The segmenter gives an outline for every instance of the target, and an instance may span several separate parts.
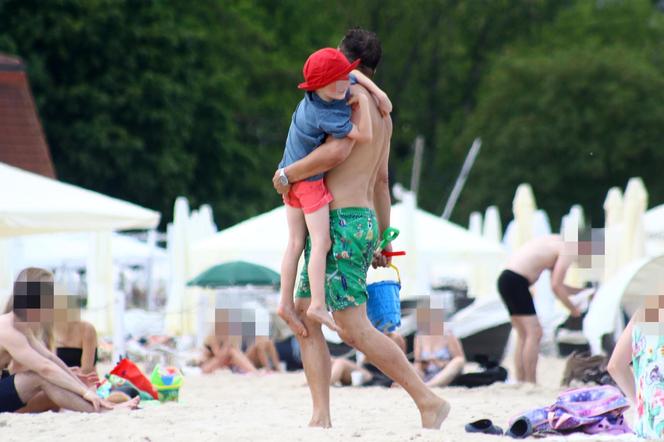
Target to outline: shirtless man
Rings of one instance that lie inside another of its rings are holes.
[[[0,316],[0,367],[6,367],[10,362],[27,369],[0,380],[0,412],[13,412],[22,408],[41,393],[45,394],[50,401],[60,408],[84,412],[96,412],[105,411],[115,408],[136,408],[139,397],[119,405],[112,404],[99,398],[94,390],[88,388],[78,377],[74,375],[60,359],[46,348],[35,335],[39,330],[41,321],[53,321],[53,278],[50,272],[36,268],[27,268],[19,274],[14,284],[14,293],[10,300],[12,308],[9,312]]]
[[[565,274],[570,266],[579,257],[574,243],[566,243],[559,235],[551,235],[536,238],[526,243],[513,254],[508,261],[505,269],[498,278],[498,290],[509,312],[512,324],[517,333],[517,342],[515,352],[515,369],[518,382],[536,383],[536,372],[542,329],[537,317],[533,300],[529,287],[537,281],[544,270],[551,270],[551,286],[556,296],[570,312],[573,317],[581,316],[579,309],[568,298],[582,290],[564,285]]]
[[[388,184],[388,162],[392,123],[389,117],[383,118],[372,101],[370,109],[373,138],[370,143],[358,143],[353,147],[348,139],[330,140],[303,159],[285,168],[285,175],[291,183],[326,171],[326,183],[335,200],[330,204],[330,233],[332,245],[327,258],[326,279],[326,300],[344,341],[365,354],[368,360],[405,389],[414,400],[420,412],[422,426],[426,428],[439,428],[449,412],[449,404],[426,387],[403,353],[393,341],[373,327],[366,315],[366,276],[369,264],[387,265],[385,258],[373,257],[380,235],[390,224],[390,198]],[[331,368],[330,354],[319,323],[312,321],[305,315],[311,299],[305,265],[296,295],[295,312],[282,311],[281,315],[293,330],[300,343],[304,367],[313,402],[311,426],[330,427],[329,391]],[[380,43],[374,33],[354,28],[346,34],[339,48],[350,61],[361,59],[360,70],[371,78],[380,59],[381,53]],[[289,188],[281,184],[278,170],[273,180],[277,192],[284,193]],[[364,94],[371,98],[367,91],[359,85],[354,85],[351,94]]]

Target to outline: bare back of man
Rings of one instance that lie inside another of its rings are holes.
[[[532,285],[539,279],[542,272],[547,269],[552,270],[558,258],[562,253],[564,244],[560,236],[556,235],[547,235],[532,240],[525,244],[515,253],[510,257],[507,263],[506,268],[527,278]]]
[[[357,143],[346,160],[326,174],[326,183],[329,189],[334,196],[334,200],[330,204],[330,209],[349,207],[356,207],[375,208],[374,199],[374,191],[379,170],[381,165],[389,154],[389,148],[392,131],[392,125],[391,118],[381,116],[374,104],[373,99],[369,99],[372,124],[372,141],[368,143]],[[356,85],[351,88],[351,94],[361,94],[371,98],[370,94],[362,86]],[[354,118],[358,115],[354,113]]]

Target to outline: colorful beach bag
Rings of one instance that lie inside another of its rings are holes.
[[[151,381],[158,393],[159,400],[162,402],[177,402],[179,399],[179,391],[183,381],[183,375],[176,367],[163,367],[156,365],[151,375]]]

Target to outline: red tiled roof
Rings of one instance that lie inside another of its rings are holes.
[[[0,54],[0,161],[19,168],[48,177],[55,178],[55,172],[51,158],[49,148],[45,138],[30,89],[24,65],[20,59]]]

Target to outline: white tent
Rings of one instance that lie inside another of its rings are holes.
[[[13,250],[6,239],[21,235],[62,232],[94,232],[93,249],[89,262],[90,272],[94,277],[88,278],[88,303],[98,311],[103,308],[110,310],[113,302],[112,266],[106,265],[99,267],[102,263],[108,263],[111,249],[110,232],[118,230],[154,228],[159,222],[160,217],[159,213],[133,204],[78,187],[38,175],[0,163],[0,188],[5,189],[0,195],[0,238],[5,238],[0,245],[0,253],[6,253],[0,260],[0,295],[7,295],[16,269],[12,268],[15,262],[5,255]],[[103,331],[108,331],[108,324],[104,323],[94,324]]]
[[[664,204],[655,207],[647,211],[644,217],[644,223],[646,238],[646,254],[649,256],[655,256],[660,254],[664,254]]]
[[[472,295],[485,295],[485,290],[494,291],[496,277],[504,260],[505,253],[501,245],[472,234],[463,228],[420,209],[408,210],[403,203],[392,206],[391,225],[400,229],[402,233],[393,243],[394,250],[407,250],[407,256],[393,259],[396,265],[402,268],[403,285],[402,298],[418,295],[415,288],[417,275],[424,275],[419,280],[432,282],[441,277],[470,277],[475,268],[487,269],[487,280],[492,281],[483,287],[470,286]],[[215,264],[233,260],[244,260],[256,263],[279,271],[281,260],[287,241],[287,229],[285,211],[282,206],[242,222],[196,243],[192,247],[193,268],[199,272]],[[409,261],[417,261],[414,271],[406,271]]]
[[[87,231],[112,231],[134,229],[152,229],[158,224],[160,217],[159,213],[124,201],[32,173],[0,163],[0,188],[4,189],[0,194],[0,237],[5,237],[29,234],[70,231],[74,232]]]
[[[17,254],[16,258],[20,264],[19,267],[35,266],[49,268],[84,268],[90,252],[90,233],[61,233],[57,234],[28,235],[12,239],[16,244]],[[155,246],[154,250],[146,243],[130,236],[114,233],[111,237],[112,260],[117,264],[124,265],[145,265],[150,258],[161,262],[167,258],[166,251],[162,248]]]
[[[592,352],[596,354],[601,353],[601,339],[603,335],[622,329],[621,306],[631,315],[637,308],[643,304],[644,297],[648,295],[659,295],[664,293],[664,281],[661,276],[664,272],[664,255],[652,258],[643,258],[624,267],[612,278],[604,283],[599,289],[590,305],[588,312],[583,322],[584,333],[590,344]]]

